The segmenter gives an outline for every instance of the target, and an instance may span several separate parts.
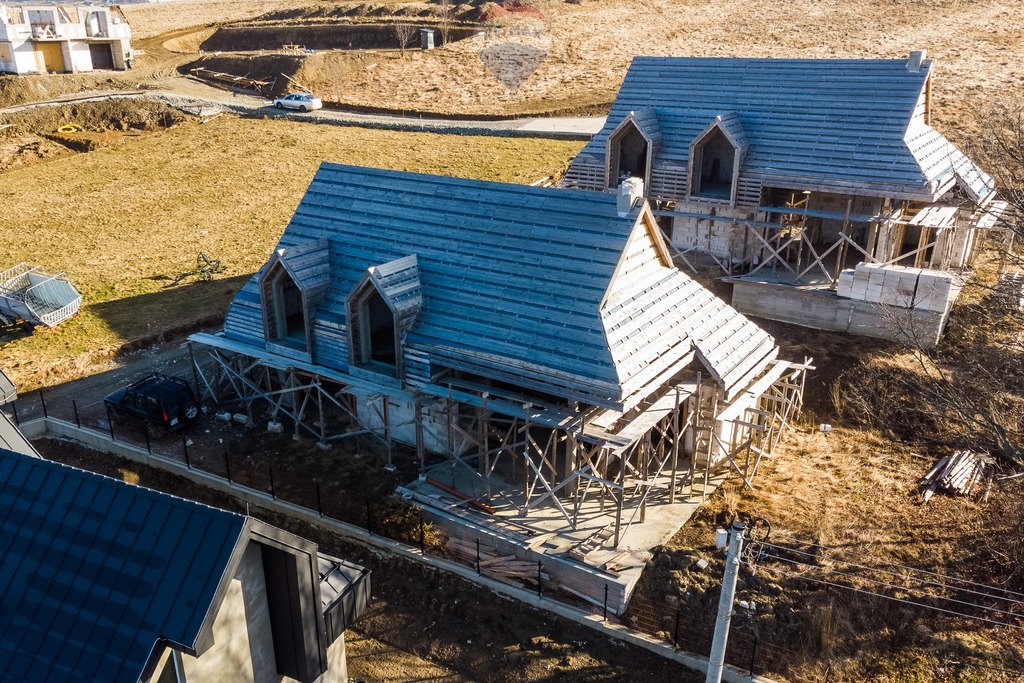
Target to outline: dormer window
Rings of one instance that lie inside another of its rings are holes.
[[[743,135],[738,116],[732,114],[718,117],[692,143],[690,149],[688,176],[688,194],[692,198],[724,202],[735,204],[739,172],[744,150]]]
[[[259,280],[259,287],[262,304],[265,338],[267,343],[275,345],[280,353],[296,352],[304,356],[310,353],[312,318],[329,282],[327,259],[327,241],[316,240],[276,250]]]
[[[371,282],[354,297],[352,304],[352,322],[353,360],[356,365],[376,367],[390,374],[395,372],[397,364],[398,350],[397,327],[394,313],[382,295]]]
[[[403,371],[403,344],[405,336],[416,319],[421,302],[418,261],[414,254],[382,264],[369,267],[351,291],[346,304],[350,362],[353,366],[401,378]]]
[[[652,160],[661,138],[658,129],[656,116],[652,109],[632,111],[610,135],[607,142],[607,155],[606,184],[609,189],[617,188],[623,180],[632,177],[643,179],[645,187],[649,183]]]
[[[697,196],[727,200],[731,198],[733,186],[733,168],[735,164],[735,148],[720,130],[715,130],[697,146],[694,164],[695,171],[692,193]]]
[[[305,352],[308,348],[306,315],[302,291],[281,263],[277,261],[264,281],[265,318],[268,341],[280,343]]]

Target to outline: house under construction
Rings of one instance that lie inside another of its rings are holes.
[[[0,72],[19,74],[76,73],[98,70],[123,70],[130,67],[132,54],[130,44],[130,28],[119,8],[94,5],[0,3]]]
[[[996,200],[993,181],[931,125],[932,63],[921,50],[904,60],[835,60],[635,57],[604,126],[573,161],[566,176],[566,186],[613,191],[625,177],[640,178],[678,260],[692,268],[710,267],[733,282],[733,305],[744,313],[816,328],[916,341],[928,347],[936,343],[974,256],[979,231],[993,227],[1006,204]]]
[[[419,457],[422,476],[402,491],[456,539],[544,563],[547,580],[588,600],[601,601],[608,585],[610,610],[622,609],[643,562],[643,550],[668,540],[725,471],[740,475],[749,484],[800,408],[806,363],[782,361],[772,337],[676,267],[638,183],[624,183],[617,194],[526,186],[326,164],[320,168],[270,259],[229,305],[223,333],[192,335],[197,381],[212,400],[325,445],[370,433],[389,450],[403,443]]]

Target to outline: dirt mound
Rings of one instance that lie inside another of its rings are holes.
[[[479,21],[483,23],[501,23],[518,18],[531,19],[545,22],[546,17],[541,11],[532,5],[521,0],[507,0],[501,3],[490,2],[483,6],[479,12]]]
[[[173,126],[185,120],[185,115],[161,102],[145,100],[114,100],[102,102],[92,102],[56,107],[44,107],[14,114],[0,116],[0,123],[12,125],[11,131],[20,134],[53,134],[62,126],[73,124],[88,133],[150,131]]]
[[[67,149],[61,145],[36,135],[17,134],[7,135],[0,134],[0,172],[54,158],[68,153]]]
[[[389,21],[372,23],[367,22],[339,23],[324,25],[272,25],[222,27],[201,43],[201,50],[208,52],[232,52],[273,51],[280,50],[286,45],[299,45],[306,49],[317,50],[397,49],[399,44],[394,25]],[[465,28],[456,28],[451,31],[452,41],[472,36],[473,30]],[[430,21],[415,22],[414,27],[438,27]]]

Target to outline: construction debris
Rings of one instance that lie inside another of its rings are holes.
[[[452,537],[448,537],[445,542],[444,546],[458,558],[478,568],[480,574],[520,587],[529,584],[535,587],[539,578],[548,587],[551,583],[551,577],[539,568],[537,563],[510,555],[502,555],[493,547]]]
[[[190,69],[190,74],[197,78],[207,82],[232,88],[256,92],[268,96],[273,90],[275,82],[256,79],[219,72],[201,67]]]
[[[973,488],[985,479],[987,456],[969,451],[957,451],[952,455],[943,457],[922,480],[920,486],[924,489],[923,496],[924,502],[928,502],[934,493],[939,489],[960,495],[970,495]]]

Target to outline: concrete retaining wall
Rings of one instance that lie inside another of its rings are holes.
[[[706,672],[708,665],[707,657],[684,651],[677,651],[665,642],[622,625],[605,622],[600,616],[588,613],[553,599],[476,574],[474,569],[440,558],[423,554],[417,549],[395,541],[370,534],[366,529],[320,515],[303,507],[275,499],[268,494],[236,485],[218,476],[186,467],[183,463],[162,456],[149,454],[146,450],[129,444],[113,441],[106,434],[53,418],[43,418],[22,424],[22,431],[31,438],[48,437],[72,441],[88,447],[172,473],[214,490],[224,492],[249,505],[289,516],[336,533],[351,542],[456,575],[500,595],[508,597],[574,622],[606,636],[640,647],[699,672]],[[729,683],[776,683],[771,679],[761,676],[752,676],[735,667],[727,666],[721,679]]]
[[[902,342],[914,341],[924,348],[931,348],[938,344],[949,314],[924,310],[888,307],[875,303],[842,298],[828,290],[800,288],[788,285],[733,280],[732,306],[741,313],[816,329],[853,334]]]

